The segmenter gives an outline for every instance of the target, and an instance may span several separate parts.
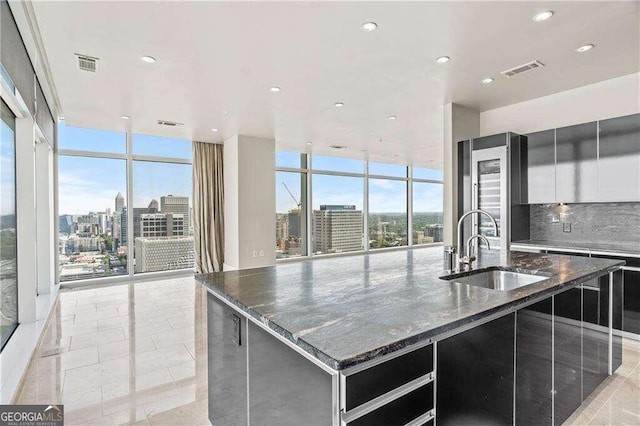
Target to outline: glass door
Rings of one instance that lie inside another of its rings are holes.
[[[0,234],[0,347],[4,348],[5,345],[18,325],[18,313],[17,309],[18,295],[17,278],[16,215],[16,167],[15,144],[15,117],[5,103],[0,100]]]
[[[501,204],[500,183],[501,171],[499,158],[490,160],[480,161],[478,164],[477,205],[478,208],[488,212],[493,216],[500,227],[501,218],[500,209]],[[493,224],[489,218],[482,214],[479,220],[479,232],[487,237],[498,237],[494,230]]]
[[[472,156],[472,168],[473,172],[472,181],[472,205],[474,209],[481,209],[492,215],[498,224],[498,230],[497,235],[490,219],[484,215],[473,215],[473,233],[483,234],[489,241],[492,249],[506,250],[508,246],[507,236],[508,224],[507,194],[508,174],[507,153],[506,146],[473,151]]]

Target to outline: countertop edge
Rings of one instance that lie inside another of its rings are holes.
[[[542,249],[549,249],[561,251],[565,250],[568,252],[574,251],[578,252],[591,253],[621,257],[640,258],[640,253],[628,251],[596,248],[587,247],[586,244],[582,246],[558,245],[550,244],[535,243],[524,241],[511,242],[512,249],[517,251],[517,246],[524,246]]]

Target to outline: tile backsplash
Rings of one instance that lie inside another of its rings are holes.
[[[593,203],[589,204],[561,204],[530,205],[530,240],[544,240],[569,242],[636,243],[640,242],[640,203]]]

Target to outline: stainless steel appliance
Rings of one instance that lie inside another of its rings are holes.
[[[458,219],[471,210],[480,209],[490,213],[495,219],[498,225],[498,233],[494,233],[494,226],[490,219],[484,215],[473,215],[465,221],[463,228],[463,240],[465,241],[473,234],[483,235],[490,241],[492,249],[508,250],[511,241],[529,238],[529,208],[526,203],[526,138],[510,132],[458,142]]]

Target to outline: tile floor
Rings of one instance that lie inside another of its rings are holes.
[[[17,403],[60,403],[65,405],[65,424],[115,425],[120,424],[182,424],[209,425],[207,414],[207,374],[206,291],[191,278],[136,282],[130,284],[62,292],[46,329],[42,343],[27,372]],[[58,355],[49,355],[57,349],[61,350]]]
[[[17,399],[17,403],[60,403],[65,405],[65,424],[117,425],[123,424],[209,425],[207,413],[207,370],[206,291],[190,278],[135,282],[122,285],[62,292],[45,332],[42,344],[31,363]],[[577,425],[640,425],[640,342],[627,340],[624,344],[623,366],[596,390],[566,424]]]

